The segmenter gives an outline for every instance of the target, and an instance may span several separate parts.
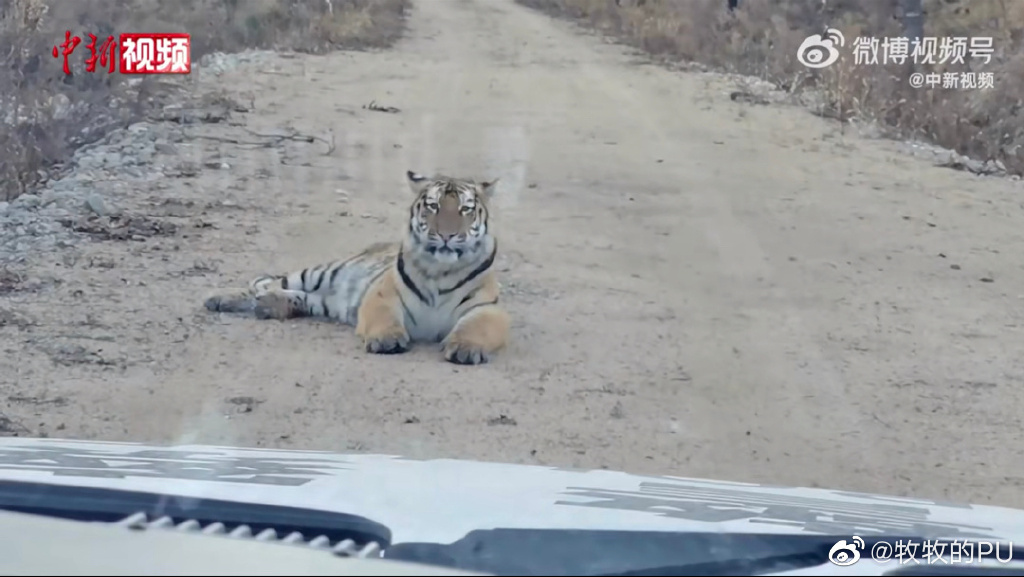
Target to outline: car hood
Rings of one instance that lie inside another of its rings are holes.
[[[583,470],[450,459],[416,459],[399,456],[188,445],[168,446],[52,439],[0,438],[0,480],[159,493],[178,496],[286,506],[359,515],[389,528],[392,543],[452,544],[480,530],[582,530],[812,535],[860,537],[898,535],[925,538],[970,539],[1024,542],[1024,510],[813,488],[799,488],[669,476],[643,476],[605,470]],[[829,572],[830,564],[815,570]]]

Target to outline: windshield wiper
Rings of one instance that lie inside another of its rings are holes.
[[[828,564],[830,550],[840,540],[850,540],[851,536],[736,533],[632,531],[619,530],[496,529],[469,532],[464,538],[450,544],[416,543],[397,543],[385,551],[386,558],[427,563],[500,575],[576,575],[598,577],[610,576],[753,575],[789,571]],[[936,542],[937,539],[916,535],[864,537],[866,552],[877,542]],[[1000,559],[1024,560],[1024,549],[1016,547],[1000,551]],[[997,575],[1024,575],[1024,569],[1005,567]],[[957,575],[986,575],[976,566],[966,573],[961,566]],[[942,565],[923,563],[930,575]],[[924,559],[924,552],[918,547],[913,558]],[[907,558],[902,567],[911,568],[914,562]],[[948,551],[952,540],[942,539]],[[959,543],[971,542],[970,538],[960,538]],[[902,566],[894,561],[892,571]],[[869,559],[870,553],[861,553]]]

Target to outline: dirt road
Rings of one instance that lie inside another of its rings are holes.
[[[223,74],[198,74],[198,89],[224,87],[241,102],[251,93],[256,109],[225,122],[186,127],[168,144],[160,124],[147,128],[158,142],[153,164],[170,167],[192,157],[200,168],[150,180],[112,178],[108,190],[122,210],[179,226],[141,242],[101,241],[69,255],[40,256],[31,274],[62,281],[45,290],[9,292],[2,302],[19,320],[1,328],[6,415],[26,434],[157,442],[183,441],[472,458],[839,488],[1023,506],[1020,415],[1024,414],[1022,340],[1020,183],[940,169],[899,152],[900,144],[839,135],[835,125],[797,109],[732,102],[730,81],[639,64],[625,51],[507,0],[418,1],[407,38],[389,52],[270,58]],[[466,368],[446,364],[432,346],[396,357],[362,353],[350,329],[322,323],[262,321],[207,313],[201,303],[210,290],[246,282],[252,275],[316,263],[398,235],[410,197],[402,179],[406,169],[502,178],[494,209],[508,309],[515,317],[513,346],[490,365]],[[289,140],[278,146],[245,146],[287,126],[314,136],[333,131],[335,147]],[[371,99],[399,113],[365,110]]]

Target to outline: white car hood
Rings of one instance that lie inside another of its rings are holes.
[[[167,494],[187,498],[200,498],[279,505],[359,515],[388,527],[392,543],[454,544],[472,531],[496,529],[549,529],[824,535],[845,537],[891,535],[1012,542],[1024,542],[1024,511],[999,507],[959,504],[822,489],[782,487],[666,476],[641,476],[604,470],[580,470],[447,459],[421,460],[396,456],[181,445],[171,447],[139,444],[48,439],[0,438],[0,481],[22,481]],[[785,574],[882,574],[896,566],[872,563],[866,550],[860,563],[852,567],[820,566]]]

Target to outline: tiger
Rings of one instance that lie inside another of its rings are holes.
[[[256,318],[284,320],[299,317],[327,318],[353,327],[367,353],[390,355],[407,352],[415,342],[439,343],[443,359],[459,365],[477,365],[487,363],[508,344],[511,317],[499,304],[499,282],[494,268],[498,243],[491,230],[489,204],[499,179],[481,182],[439,174],[429,177],[410,170],[405,175],[414,197],[408,209],[408,223],[403,223],[404,235],[401,241],[371,243],[358,254],[286,273],[256,276],[246,288],[213,293],[203,304],[209,311],[229,313],[252,313]]]

